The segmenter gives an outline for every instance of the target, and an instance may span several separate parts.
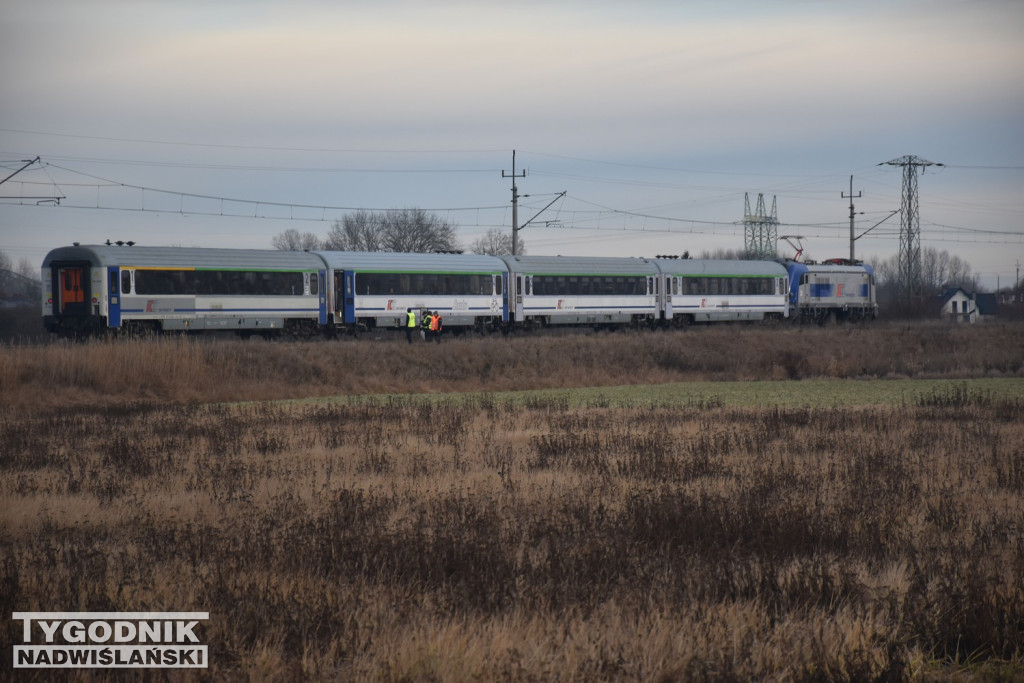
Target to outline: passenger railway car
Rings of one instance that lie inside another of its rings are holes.
[[[584,324],[598,326],[633,325],[655,321],[659,318],[657,291],[660,272],[652,260],[640,258],[565,257],[558,256],[501,256],[507,265],[512,294],[509,299],[509,321],[517,326]]]
[[[496,329],[508,318],[505,294],[507,287],[507,271],[502,260],[491,256],[452,254],[419,254],[376,252],[370,253],[322,251],[314,253],[326,264],[330,283],[329,316],[335,330],[353,331],[378,327],[403,327],[406,323],[406,310],[411,307],[419,317],[422,310],[440,311],[445,329],[457,331],[467,329]]]
[[[823,323],[875,319],[877,312],[874,271],[869,265],[838,259],[820,264],[785,261],[789,274],[791,308],[799,320]]]
[[[771,261],[746,261],[671,259],[656,259],[655,263],[661,272],[660,305],[666,324],[678,326],[701,322],[746,321],[780,321],[788,316],[788,273],[782,265]]]
[[[74,337],[112,330],[155,332],[166,330],[231,330],[245,334],[287,331],[304,334],[317,334],[327,318],[326,297],[323,285],[327,273],[322,259],[310,253],[256,250],[152,247],[107,245],[75,246],[54,249],[45,257],[42,267],[44,326],[51,332]]]
[[[873,270],[863,264],[588,257],[373,253],[183,248],[77,244],[52,250],[43,261],[43,321],[48,331],[74,338],[110,331],[146,332],[219,330],[270,336],[284,331],[294,336],[333,335],[367,329],[405,327],[407,309],[441,311],[446,330],[505,331],[555,325],[585,325],[595,327],[683,325],[687,323],[792,319],[818,322],[873,319],[877,311]]]

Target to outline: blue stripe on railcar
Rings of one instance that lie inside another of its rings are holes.
[[[833,285],[829,284],[810,284],[810,296],[814,298],[824,298],[832,296]]]
[[[600,306],[588,306],[576,305],[572,308],[561,308],[557,306],[548,306],[524,305],[524,312],[549,311],[562,311],[568,313],[575,311],[603,311],[607,310],[626,311],[656,311],[655,307],[649,305],[631,306],[602,305]]]
[[[731,309],[763,309],[768,310],[782,308],[782,304],[774,303],[767,304],[741,304],[731,303],[727,305],[711,306],[702,306],[698,304],[685,305],[677,304],[672,305],[674,310],[695,310],[718,311],[727,311]]]

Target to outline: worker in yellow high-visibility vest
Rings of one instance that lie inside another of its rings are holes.
[[[413,340],[413,336],[417,328],[416,315],[412,308],[407,308],[407,314],[406,331],[407,341],[410,345]]]

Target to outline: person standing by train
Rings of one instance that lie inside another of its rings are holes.
[[[421,330],[424,340],[429,342],[431,340],[433,321],[433,314],[428,309],[423,315],[421,321]]]
[[[416,319],[416,314],[411,308],[407,308],[406,333],[407,341],[410,345],[413,341],[413,336],[417,328]]]
[[[432,327],[435,340],[439,343],[441,342],[442,328],[442,316],[439,311],[434,311],[433,316]]]

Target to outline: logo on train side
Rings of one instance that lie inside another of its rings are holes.
[[[209,619],[209,612],[13,612],[12,619],[22,623],[22,644],[13,646],[13,668],[208,668],[208,646],[202,643],[198,629],[201,622]]]

